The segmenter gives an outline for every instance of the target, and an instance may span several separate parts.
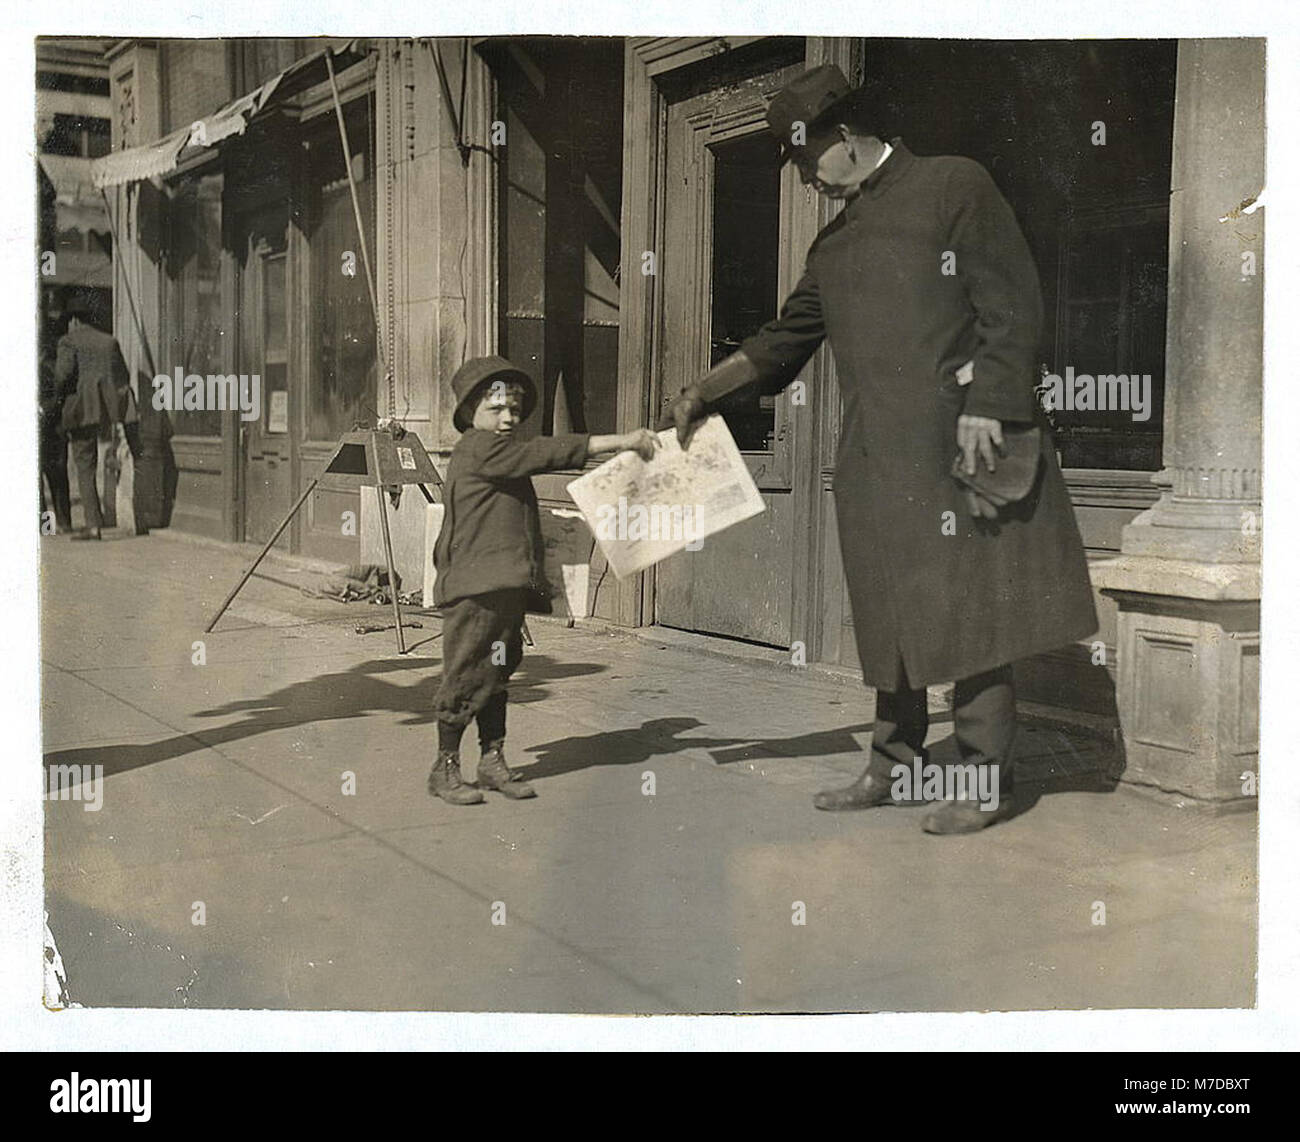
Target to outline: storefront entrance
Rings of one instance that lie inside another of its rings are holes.
[[[244,540],[264,544],[284,517],[295,499],[293,490],[287,357],[287,207],[279,204],[248,216],[242,236],[244,255],[239,281],[238,372],[261,377],[261,415],[239,424],[244,460]],[[276,544],[288,551],[291,538],[287,530]]]
[[[791,255],[792,216],[802,212],[815,229],[815,204],[806,196],[793,167],[781,167],[779,149],[766,130],[765,109],[772,95],[806,68],[801,46],[792,53],[777,43],[746,72],[710,75],[705,68],[666,84],[666,132],[663,156],[663,241],[656,299],[655,402],[656,406],[739,347],[743,340],[774,317],[801,269]],[[800,460],[792,424],[796,411],[789,391],[776,397],[745,392],[727,400],[721,410],[767,506],[763,514],[706,540],[700,551],[677,554],[656,568],[653,619],[663,625],[782,646],[791,645],[796,563],[807,556],[795,543],[797,509],[792,474]],[[773,66],[783,52],[797,58]]]

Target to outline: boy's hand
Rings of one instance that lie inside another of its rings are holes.
[[[636,452],[643,460],[648,461],[653,459],[659,443],[655,434],[646,428],[640,428],[625,434],[622,438],[622,450]]]

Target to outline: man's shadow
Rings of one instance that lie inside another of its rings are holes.
[[[797,758],[858,751],[861,747],[853,734],[871,729],[871,722],[780,739],[691,737],[680,736],[705,725],[695,717],[666,717],[648,720],[637,727],[559,739],[534,747],[537,761],[527,768],[528,779],[552,777],[594,766],[639,764],[692,749],[706,749],[717,764],[725,765],[757,758]]]
[[[843,755],[859,757],[862,769],[867,765],[874,722],[861,722],[822,731],[777,738],[722,738],[681,736],[706,725],[695,717],[667,717],[648,720],[638,727],[562,738],[534,747],[537,761],[525,769],[529,780],[553,777],[594,766],[637,765],[692,749],[705,749],[719,766],[761,759],[793,759]],[[1023,725],[1015,746],[1016,770],[1016,802],[1012,817],[1030,810],[1045,795],[1069,792],[1110,793],[1117,787],[1124,760],[1112,750],[1092,743],[1081,752],[1066,734],[1038,732],[1029,740]],[[949,734],[923,749],[924,761],[942,765],[962,763],[954,736]],[[931,715],[931,722],[951,721],[951,715]]]
[[[375,659],[349,668],[291,684],[263,696],[237,699],[213,708],[193,712],[192,717],[212,720],[238,716],[236,721],[185,731],[152,743],[84,746],[47,752],[44,757],[45,766],[102,765],[105,777],[178,758],[206,748],[217,748],[276,730],[391,713],[406,715],[397,723],[402,726],[426,726],[436,721],[432,706],[442,671],[430,668],[438,659]],[[537,702],[551,691],[546,683],[600,672],[608,668],[594,663],[563,662],[545,655],[529,654],[511,684],[511,701]],[[415,681],[402,681],[418,671]]]

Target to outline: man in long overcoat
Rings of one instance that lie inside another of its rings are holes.
[[[1035,477],[1027,495],[1001,505],[980,496],[952,477],[953,457],[960,455],[963,472],[994,471],[1006,442],[1041,418],[1035,397],[1042,305],[1037,270],[1013,212],[982,165],[962,157],[919,157],[881,128],[864,92],[851,92],[840,70],[829,64],[805,73],[772,100],[767,121],[808,185],[847,204],[810,247],[804,275],[776,318],[672,402],[665,417],[683,440],[718,398],[751,383],[772,394],[789,385],[825,338],[835,356],[843,406],[834,490],[843,561],[864,681],[878,690],[870,763],[854,785],[815,796],[820,809],[860,809],[891,803],[901,774],[926,753],[926,685],[955,680],[955,733],[964,768],[999,796],[951,795],[927,814],[923,826],[931,833],[971,832],[1009,817],[1014,809],[1011,747],[1016,725],[1011,662],[1088,636],[1098,628],[1081,539],[1048,432],[1039,433]]]

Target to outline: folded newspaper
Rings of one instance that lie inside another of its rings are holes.
[[[568,484],[568,491],[587,521],[610,567],[619,579],[644,569],[681,550],[698,550],[705,538],[764,511],[764,502],[722,417],[714,414],[699,426],[683,451],[672,428],[658,434],[659,446],[653,461],[643,461],[636,453],[623,452]]]

